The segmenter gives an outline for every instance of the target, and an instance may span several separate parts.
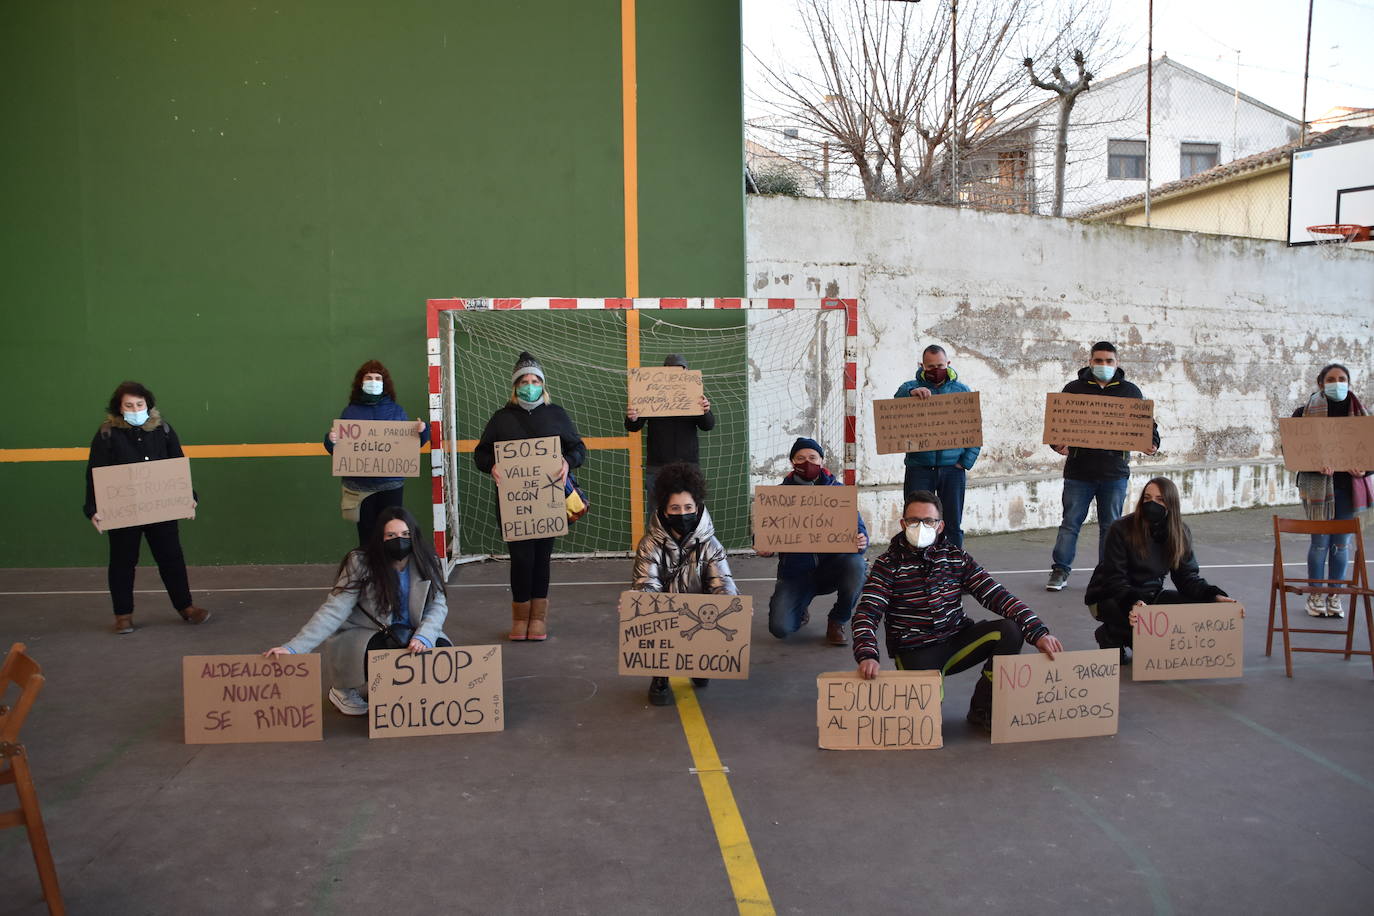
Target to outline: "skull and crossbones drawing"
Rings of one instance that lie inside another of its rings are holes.
[[[680,613],[695,621],[695,625],[683,632],[682,636],[689,640],[700,630],[717,630],[724,634],[726,641],[731,641],[738,630],[720,625],[720,621],[730,614],[743,610],[742,602],[736,597],[733,602],[725,610],[721,610],[714,604],[703,604],[697,611],[693,611],[689,606],[683,606]]]

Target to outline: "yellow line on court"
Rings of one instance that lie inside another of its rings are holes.
[[[775,911],[740,813],[702,712],[689,679],[674,677],[671,681],[677,709],[714,827],[724,863],[740,913],[744,916],[764,916]]]

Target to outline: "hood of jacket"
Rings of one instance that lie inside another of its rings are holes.
[[[152,407],[149,411],[149,418],[142,426],[136,428],[146,431],[151,431],[162,425],[162,419],[157,409]],[[116,416],[107,413],[103,425],[109,428],[130,429],[136,429],[123,419],[122,415]]]

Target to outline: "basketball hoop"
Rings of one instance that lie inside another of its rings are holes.
[[[1343,255],[1348,244],[1359,242],[1368,242],[1371,237],[1371,231],[1374,227],[1356,224],[1323,224],[1305,227],[1309,237],[1323,256],[1329,259],[1339,258]]]

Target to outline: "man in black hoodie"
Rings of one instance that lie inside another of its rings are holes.
[[[661,467],[680,461],[699,465],[698,431],[710,431],[715,427],[716,419],[711,410],[711,403],[704,395],[701,400],[702,414],[693,416],[662,417],[642,418],[634,408],[627,409],[624,425],[627,432],[638,432],[648,424],[647,460],[644,477],[645,505],[651,507],[655,479]],[[686,359],[678,354],[669,354],[664,361],[663,366],[676,366],[686,370],[688,366]],[[650,516],[655,511],[649,508]]]
[[[1071,572],[1080,529],[1094,500],[1097,506],[1099,529],[1099,563],[1102,559],[1108,529],[1121,516],[1129,480],[1129,452],[1050,445],[1053,450],[1068,457],[1064,470],[1063,495],[1063,518],[1052,554],[1052,569],[1046,587],[1050,592],[1064,589]],[[1091,346],[1090,365],[1079,370],[1077,378],[1063,388],[1063,393],[1144,399],[1141,390],[1125,379],[1125,374],[1117,365],[1117,350],[1111,342],[1101,341]],[[1146,454],[1154,454],[1158,449],[1160,439],[1157,424],[1153,431],[1153,445]]]

